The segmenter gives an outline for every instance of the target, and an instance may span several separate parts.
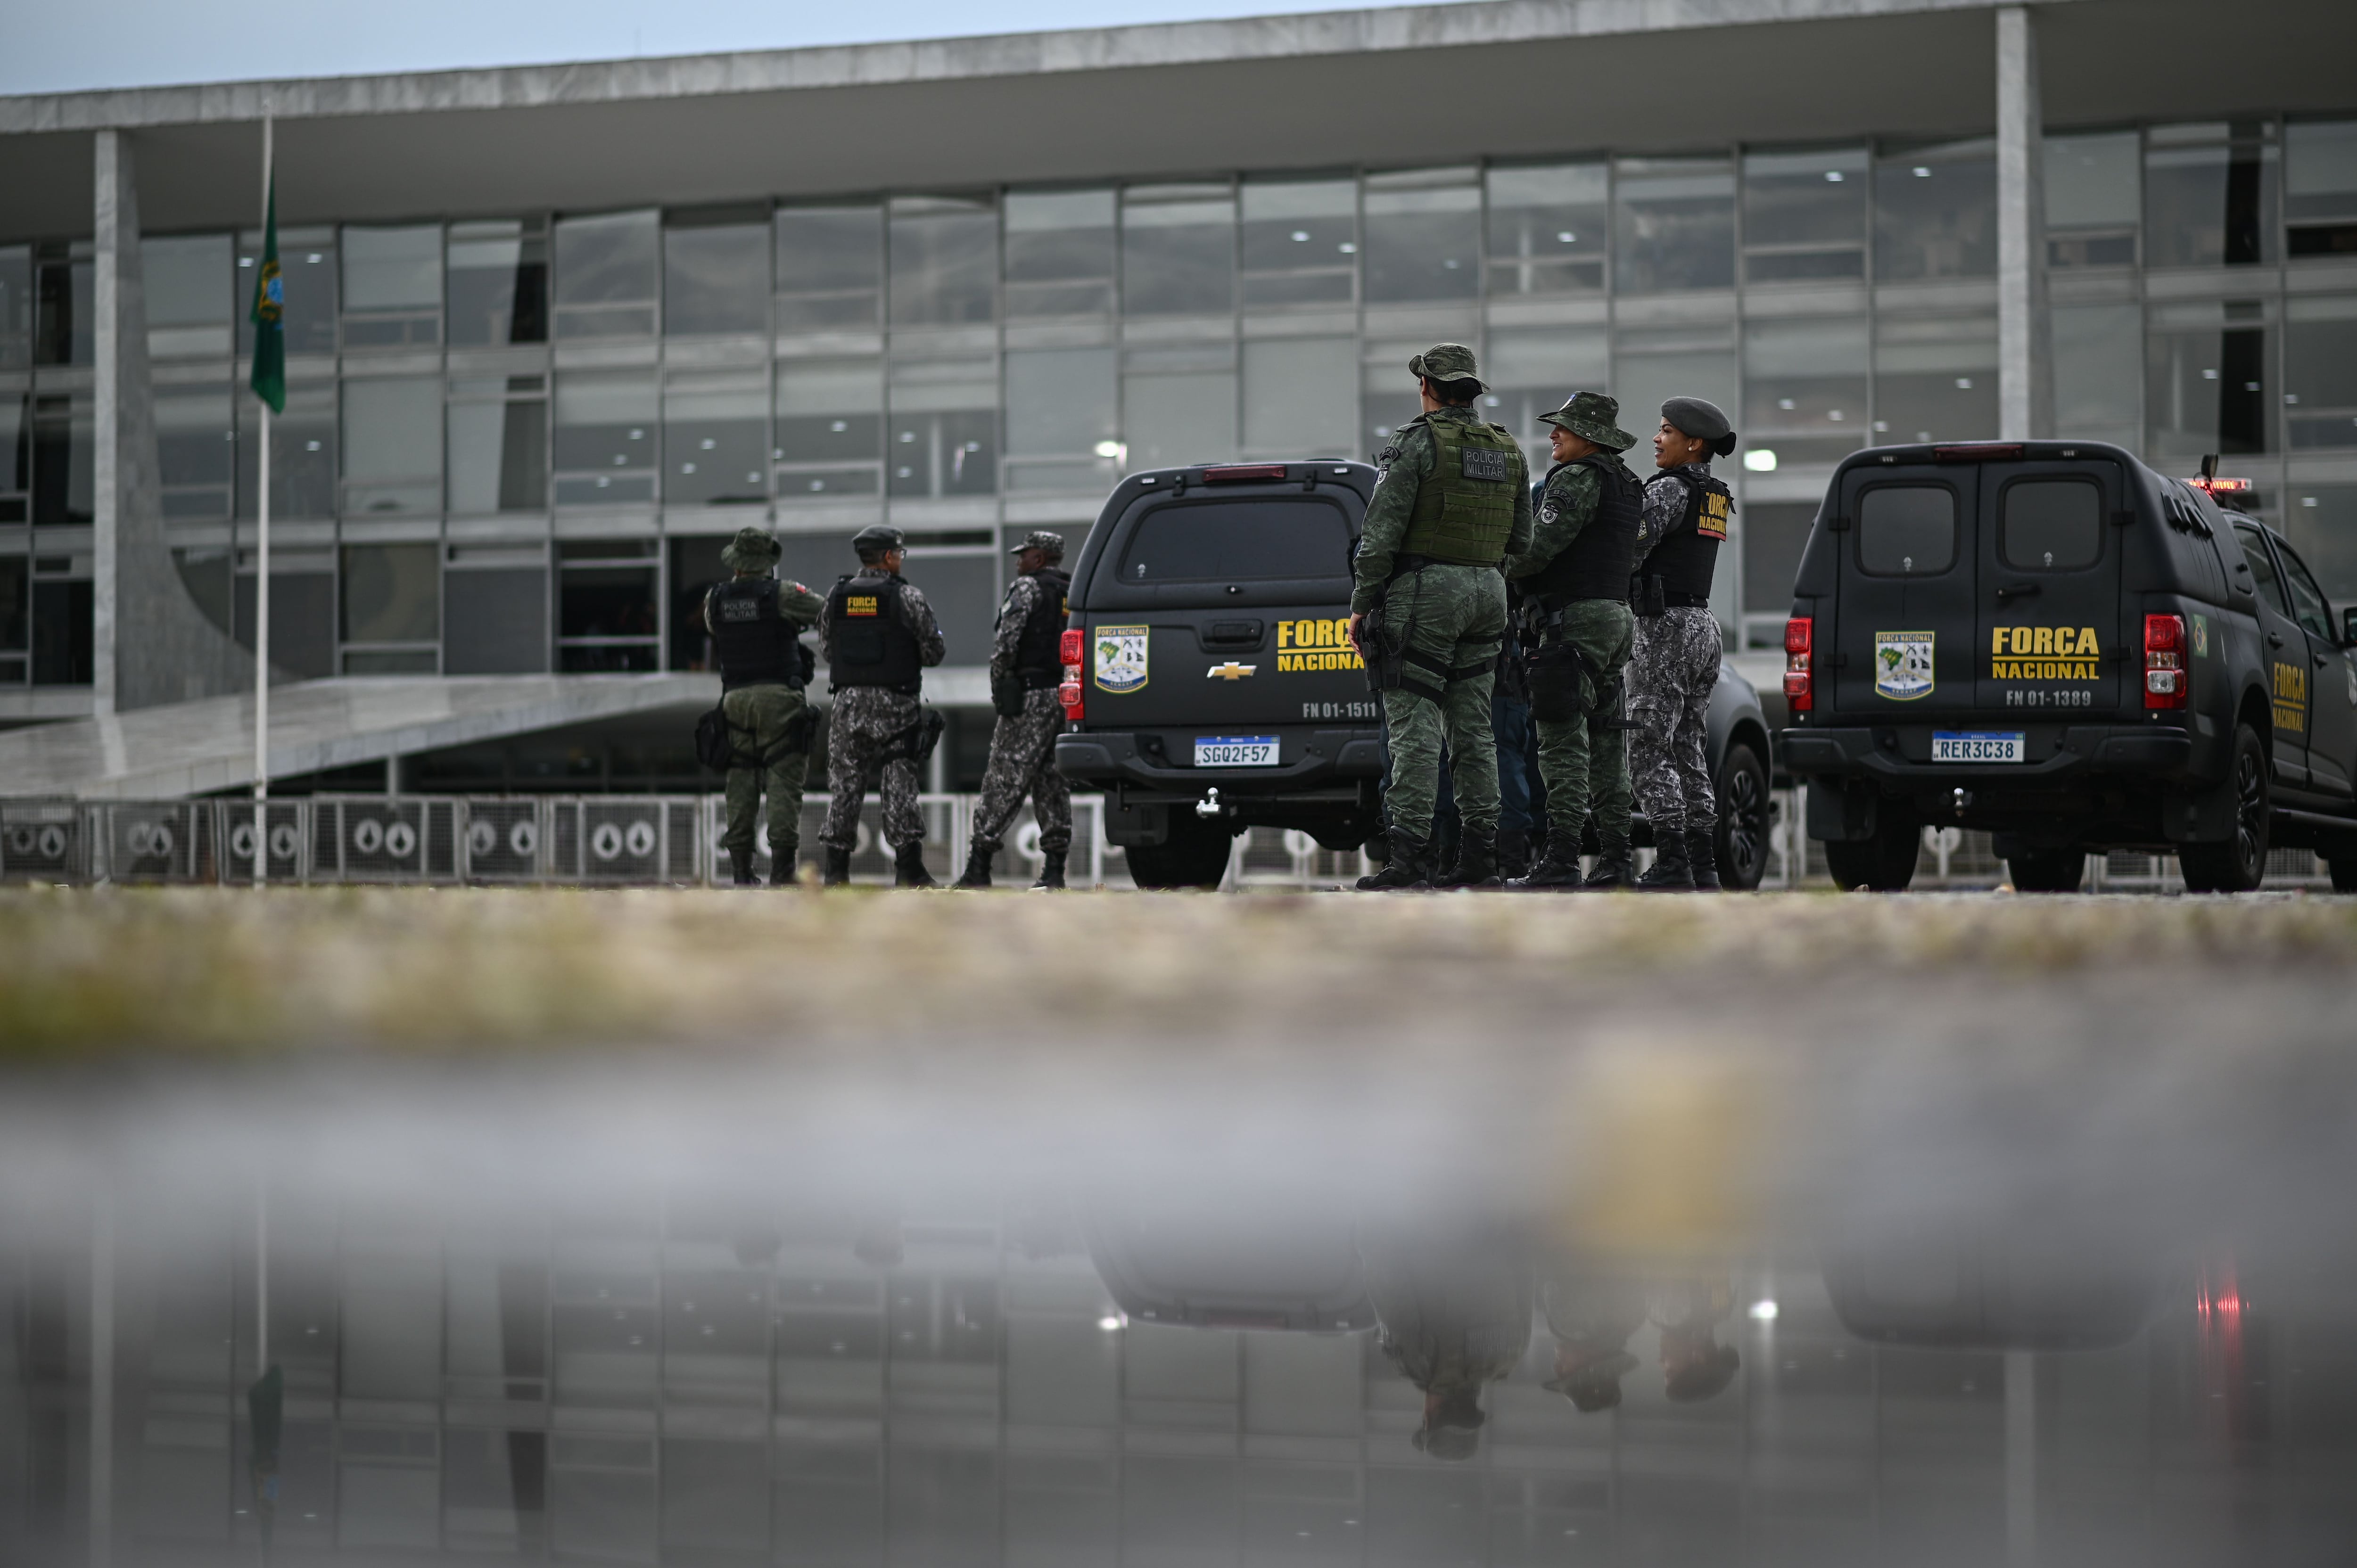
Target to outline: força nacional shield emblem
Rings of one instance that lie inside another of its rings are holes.
[[[1095,684],[1109,693],[1127,693],[1141,689],[1147,683],[1149,629],[1146,626],[1111,626],[1095,628],[1092,635]]]
[[[1934,633],[1929,629],[1875,633],[1875,689],[1878,695],[1897,701],[1915,700],[1930,693],[1934,688]]]

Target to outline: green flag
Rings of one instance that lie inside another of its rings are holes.
[[[283,278],[278,256],[274,177],[267,195],[264,245],[250,317],[255,328],[253,356],[250,382],[253,392],[275,413],[284,413],[285,403]]]

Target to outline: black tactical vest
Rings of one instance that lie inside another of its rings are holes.
[[[1707,604],[1717,549],[1727,537],[1727,521],[1734,509],[1730,489],[1714,476],[1684,467],[1665,471],[1665,476],[1684,487],[1687,499],[1683,514],[1656,544],[1636,572],[1640,579],[1659,576],[1670,604]]]
[[[1625,601],[1640,521],[1641,489],[1634,476],[1611,453],[1597,452],[1577,461],[1595,468],[1599,482],[1595,514],[1568,546],[1538,573],[1522,580],[1524,590],[1556,605],[1580,600]]]
[[[901,577],[857,575],[839,578],[828,599],[830,685],[833,690],[878,686],[914,696],[920,689],[922,670],[920,643],[900,601]]]
[[[1034,575],[1040,587],[1017,641],[1014,667],[1028,690],[1057,685],[1062,679],[1060,640],[1067,623],[1069,575],[1051,566]]]
[[[716,585],[706,597],[707,619],[726,691],[763,684],[803,685],[806,679],[796,633],[779,610],[780,585],[775,578],[737,579]]]

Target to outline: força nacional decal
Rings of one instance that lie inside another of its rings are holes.
[[[2308,726],[2309,684],[2307,669],[2303,666],[2277,662],[2271,665],[2273,724],[2277,730],[2304,733]]]
[[[1875,689],[1878,695],[1896,701],[1911,701],[1930,694],[1935,684],[1935,633],[1930,630],[1878,631],[1875,634]]]
[[[2096,682],[2099,678],[2101,653],[2095,628],[2013,626],[1994,628],[1992,638],[1990,679],[2000,681],[2019,680]]]
[[[1319,619],[1279,620],[1276,624],[1277,670],[1279,673],[1364,670],[1363,660],[1349,641],[1347,618]]]
[[[1133,692],[1146,687],[1148,677],[1149,627],[1140,626],[1102,626],[1092,631],[1095,685],[1107,692],[1118,693]]]

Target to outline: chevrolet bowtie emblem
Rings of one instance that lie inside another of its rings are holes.
[[[1207,678],[1219,678],[1232,682],[1254,673],[1256,666],[1231,661],[1207,670]]]

